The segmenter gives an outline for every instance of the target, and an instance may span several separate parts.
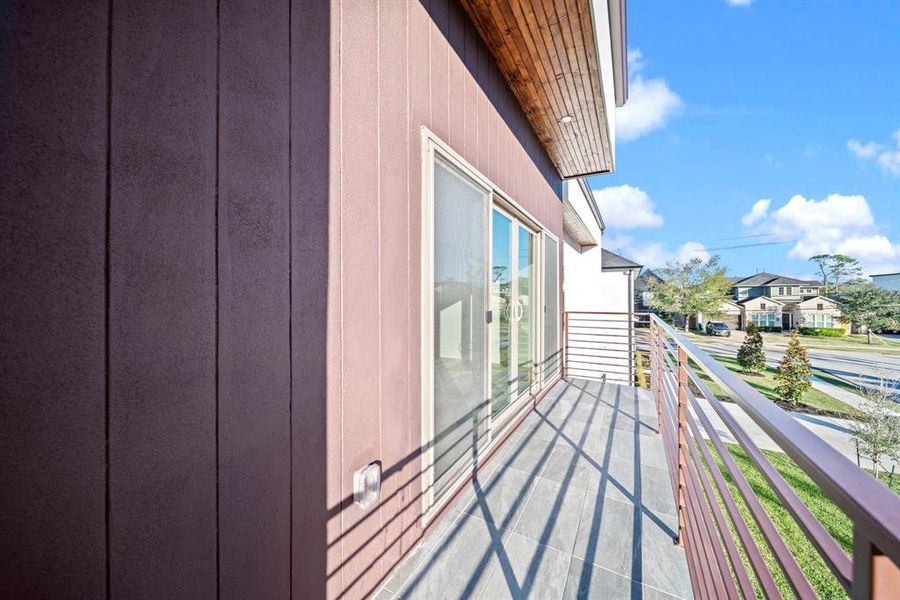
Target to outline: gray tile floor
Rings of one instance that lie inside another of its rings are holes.
[[[538,598],[687,598],[692,596],[684,550],[672,544],[678,520],[661,439],[656,433],[655,405],[648,392],[614,384],[573,380],[560,382],[485,468],[480,468],[467,493],[424,544],[412,553],[377,594],[376,598]]]

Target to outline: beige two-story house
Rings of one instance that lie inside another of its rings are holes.
[[[830,328],[847,326],[841,319],[840,307],[837,302],[821,295],[823,284],[814,280],[804,280],[763,272],[752,276],[732,278],[732,298],[723,301],[719,317],[732,327],[743,330],[748,322],[754,322],[759,328],[788,330],[798,327]],[[705,323],[702,315],[698,315],[698,322]]]

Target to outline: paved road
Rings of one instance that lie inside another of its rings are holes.
[[[861,352],[815,349],[807,349],[811,366],[825,371],[855,384],[877,385],[882,377],[897,382],[900,378],[900,354],[879,354],[875,352]],[[710,353],[725,353],[734,356],[743,338],[740,334],[729,338],[700,338],[697,344]],[[768,366],[776,367],[784,355],[785,347],[769,345],[764,347]]]

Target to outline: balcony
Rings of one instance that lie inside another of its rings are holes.
[[[466,490],[419,548],[397,569],[378,593],[381,598],[610,598],[653,597],[748,598],[815,597],[890,598],[900,589],[900,498],[656,317],[590,313],[566,314],[566,377],[549,390],[506,443],[474,472]],[[853,533],[844,538],[833,534],[833,523],[823,520],[799,497],[796,480],[789,484],[699,377],[700,370],[716,381],[808,478],[803,485],[814,487],[833,505],[833,518],[848,521]],[[751,485],[734,452],[740,452],[765,481],[767,498]],[[762,502],[776,503],[792,522],[793,534],[787,535],[784,520],[775,521]],[[649,384],[649,391],[631,383]]]
[[[426,543],[407,559],[381,592],[383,598],[536,598],[689,597],[691,593],[685,551],[671,542],[677,531],[677,513],[662,441],[656,430],[656,406],[649,391],[608,382],[573,379],[556,384],[498,453],[475,473],[468,490]]]

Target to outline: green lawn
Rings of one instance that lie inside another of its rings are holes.
[[[838,416],[856,417],[861,415],[860,411],[817,389],[812,388],[803,395],[802,405],[797,410],[822,414],[834,414]],[[784,408],[790,408],[781,403],[781,399],[775,391],[776,383],[774,377],[776,369],[767,367],[765,371],[758,375],[751,375],[742,372],[735,357],[719,355],[712,355],[715,359],[737,374],[753,387],[769,399],[779,403]],[[713,394],[723,400],[730,400],[728,394],[696,365],[692,364],[700,377],[709,387]]]
[[[846,598],[846,594],[798,525],[751,460],[741,447],[735,444],[726,444],[739,468],[746,478],[794,557],[820,598]],[[763,450],[764,455],[843,549],[852,555],[852,522],[785,453]],[[732,493],[738,500],[739,509],[780,589],[785,597],[793,597],[790,586],[765,542],[748,509],[739,496],[737,489],[711,444],[707,442]],[[900,494],[900,474],[894,476],[891,487],[895,493]],[[752,569],[744,556],[744,562],[753,581]],[[881,479],[886,484],[888,477],[883,473]]]

